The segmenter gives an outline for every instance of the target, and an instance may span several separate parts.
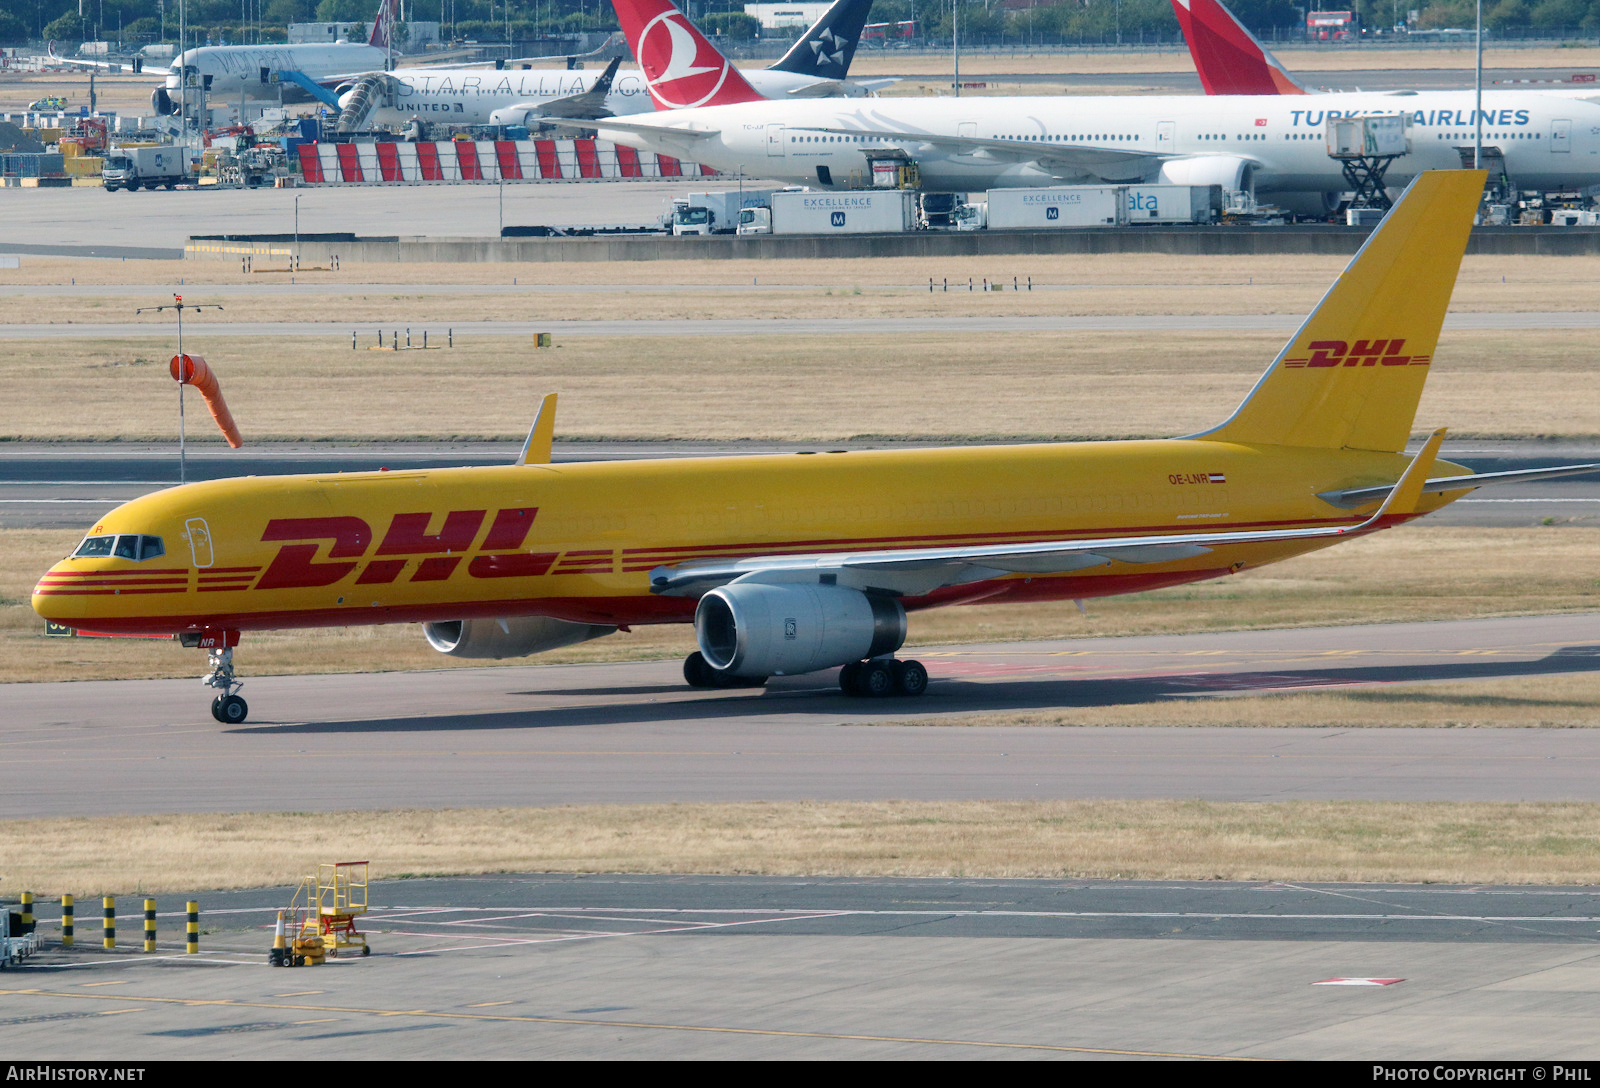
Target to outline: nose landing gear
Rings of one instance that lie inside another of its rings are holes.
[[[221,691],[211,703],[211,713],[216,720],[225,724],[239,724],[246,720],[248,713],[248,703],[237,694],[243,683],[236,675],[233,663],[233,648],[239,641],[239,631],[205,631],[182,634],[179,639],[183,646],[207,649],[209,671],[202,679],[203,685]]]
[[[237,679],[233,665],[233,651],[231,647],[210,649],[208,661],[211,671],[201,680],[206,686],[219,689],[222,693],[213,700],[211,707],[212,716],[218,721],[227,724],[243,723],[248,713],[248,703],[236,693],[242,686],[243,682]]]

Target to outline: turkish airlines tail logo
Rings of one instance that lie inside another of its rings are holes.
[[[372,31],[369,40],[369,45],[384,49],[388,48],[391,38],[397,0],[382,0],[374,20]]]
[[[694,26],[682,12],[667,0],[612,0],[621,27],[645,75],[650,94],[659,110],[730,104],[763,100],[731,63]]]
[[[1303,94],[1307,91],[1243,26],[1232,13],[1217,0],[1170,0],[1206,93],[1212,95],[1270,95]]]

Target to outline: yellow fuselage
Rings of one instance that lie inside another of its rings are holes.
[[[154,634],[539,615],[611,625],[691,621],[694,600],[651,594],[649,571],[697,561],[783,554],[1074,539],[1079,537],[1328,526],[1356,523],[1373,508],[1341,509],[1317,497],[1319,492],[1392,483],[1408,463],[1404,454],[1234,444],[1184,439],[538,465],[228,479],[168,489],[131,501],[106,515],[89,535],[148,534],[164,541],[164,555],[140,561],[109,556],[68,558],[55,565],[34,590],[33,606],[50,621],[84,630]],[[1092,598],[1187,583],[1286,558],[1329,544],[1329,540],[1225,545],[1195,558],[1156,563],[1122,563],[1058,575],[1011,575],[905,600],[908,609],[982,599]],[[1424,496],[1419,514],[1441,506],[1458,493]]]

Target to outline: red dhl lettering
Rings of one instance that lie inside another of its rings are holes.
[[[267,525],[261,540],[285,542],[255,585],[256,589],[312,588],[333,585],[361,567],[355,585],[392,584],[402,575],[412,558],[374,558],[362,563],[375,536],[365,520],[350,516],[273,519]],[[427,511],[395,514],[374,555],[417,557],[408,582],[449,580],[470,550],[485,520],[487,510],[449,511],[436,531],[429,533],[435,515]],[[542,576],[549,571],[559,554],[520,552],[538,512],[535,507],[497,510],[476,555],[466,564],[469,577],[484,579]],[[328,542],[326,561],[316,560],[324,541]]]
[[[1357,340],[1352,344],[1346,341],[1332,340],[1313,341],[1306,345],[1307,355],[1285,357],[1284,367],[1309,368],[1372,366],[1427,366],[1431,361],[1431,355],[1412,355],[1402,354],[1405,343],[1404,337],[1395,339]]]

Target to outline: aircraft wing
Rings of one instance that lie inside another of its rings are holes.
[[[726,561],[714,560],[653,569],[650,573],[652,593],[673,596],[698,596],[718,586],[734,582],[803,582],[822,579],[864,590],[919,596],[940,588],[990,579],[1009,573],[1057,574],[1118,562],[1153,563],[1193,558],[1230,545],[1346,537],[1372,530],[1388,515],[1413,513],[1445,431],[1436,431],[1393,486],[1379,489],[1388,493],[1379,509],[1359,524],[1333,527],[1108,537],[1009,544],[761,556]]]
[[[1147,175],[1151,166],[1175,157],[1154,152],[1080,144],[973,137],[866,127],[840,127],[820,125],[796,125],[796,129],[843,135],[863,135],[887,141],[929,144],[959,154],[987,153],[993,155],[1014,157],[1021,162],[1053,163],[1110,180],[1120,180]]]
[[[629,121],[607,118],[599,122],[555,116],[546,118],[546,123],[560,127],[583,129],[599,128],[650,135],[703,139],[718,135],[721,130],[716,128],[693,128],[681,127],[670,124]],[[669,115],[672,111],[658,111]]]
[[[1429,479],[1423,484],[1423,493],[1438,493],[1461,490],[1469,490],[1500,483],[1533,481],[1600,472],[1600,462],[1538,469],[1514,470]],[[1378,500],[1388,491],[1387,485],[1376,486],[1321,493],[1318,496],[1333,505],[1345,508],[1357,508]]]

